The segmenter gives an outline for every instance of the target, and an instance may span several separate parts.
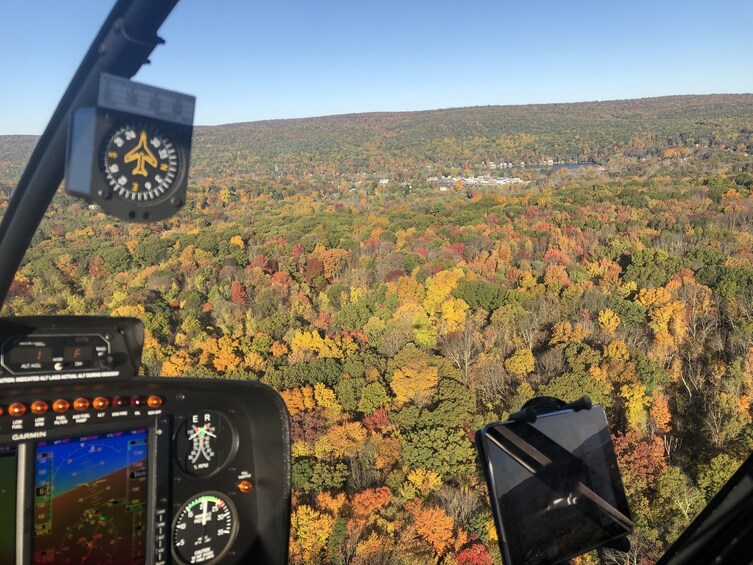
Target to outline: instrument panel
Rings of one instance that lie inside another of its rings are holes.
[[[70,319],[55,328],[43,318],[26,319],[27,336],[18,335],[19,320],[14,320],[12,331],[0,319],[0,339],[5,377],[40,377],[33,381],[6,383],[0,387],[0,563],[44,564],[53,563],[166,564],[287,563],[290,503],[290,453],[288,415],[279,394],[263,384],[251,381],[127,376],[83,377],[104,372],[97,365],[99,341],[92,341],[92,362],[85,367],[68,365],[76,356],[66,349],[72,336],[123,336],[124,323],[138,337],[138,325],[131,319],[98,319],[111,329],[91,328],[92,319]],[[119,349],[130,340],[111,340],[108,355],[130,360],[132,352]],[[44,370],[21,366],[42,351]],[[44,363],[64,363],[65,370]],[[138,338],[130,344],[139,347]]]

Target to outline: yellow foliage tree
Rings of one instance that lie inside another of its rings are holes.
[[[309,386],[295,388],[281,391],[280,393],[291,415],[293,415],[314,409],[316,406],[313,389]]]
[[[442,271],[426,280],[426,295],[423,304],[426,311],[430,314],[436,313],[440,306],[450,295],[463,275],[463,271],[457,267],[457,269]]]
[[[412,484],[421,495],[425,498],[430,494],[438,489],[442,484],[442,479],[435,471],[418,468],[410,471],[407,476],[407,480]]]
[[[364,446],[367,435],[367,429],[359,422],[347,422],[345,423],[331,427],[317,442],[315,446],[315,455],[321,459],[326,459],[332,456],[339,458],[346,457],[354,457]]]
[[[337,516],[347,500],[344,492],[340,492],[335,495],[325,491],[317,494],[316,497],[316,504],[321,510],[326,511],[334,516]]]
[[[684,304],[678,300],[671,300],[662,304],[656,305],[649,310],[649,319],[648,326],[654,333],[654,346],[651,351],[652,357],[660,359],[666,359],[670,352],[681,344],[685,338],[688,330],[686,310]]]
[[[262,356],[258,353],[254,351],[249,351],[244,357],[243,363],[246,368],[253,371],[258,372],[263,372],[266,368],[266,362]]]
[[[588,369],[588,373],[591,378],[598,382],[605,384],[611,388],[612,386],[610,382],[608,373],[604,368],[600,367],[596,364],[594,364]]]
[[[76,280],[77,278],[76,274],[77,264],[73,259],[70,254],[63,254],[54,259],[54,263],[57,268],[65,275],[66,279],[71,280]]]
[[[605,346],[603,350],[603,358],[608,361],[623,362],[627,361],[629,358],[629,353],[626,344],[621,340],[614,340]]]
[[[319,252],[319,258],[323,261],[324,275],[328,280],[332,280],[339,271],[346,258],[351,254],[348,250],[340,249],[335,248],[335,249],[326,250],[320,253]]]
[[[385,544],[385,537],[375,532],[371,532],[367,538],[357,544],[355,556],[360,559],[354,560],[354,563],[369,563],[374,562],[374,557],[379,555],[384,550]]]
[[[520,376],[524,376],[532,372],[535,367],[535,358],[532,351],[527,348],[519,348],[509,357],[504,361],[505,368],[514,375]]]
[[[469,309],[468,305],[464,300],[450,297],[441,304],[440,308],[441,316],[440,321],[441,333],[447,335],[462,330],[466,320],[466,315]]]
[[[291,453],[292,457],[297,458],[310,456],[314,455],[314,451],[313,446],[309,443],[303,440],[293,441],[291,448]]]
[[[396,249],[400,250],[404,247],[406,242],[414,235],[416,231],[416,227],[410,227],[406,229],[397,230],[395,234],[396,236]]]
[[[552,335],[550,339],[549,344],[553,346],[568,343],[578,343],[588,336],[588,330],[579,324],[574,325],[567,321],[555,323],[552,328]]]
[[[184,375],[187,368],[192,365],[193,360],[186,350],[178,350],[177,352],[170,356],[171,357],[162,364],[161,373],[164,376],[180,376]]]
[[[642,305],[650,308],[656,306],[660,306],[670,302],[672,298],[670,292],[665,288],[662,287],[658,288],[644,288],[639,291],[636,301]]]
[[[613,335],[620,323],[620,318],[614,311],[609,308],[600,311],[598,315],[598,322],[601,329],[603,331],[609,335]]]
[[[397,293],[400,304],[416,303],[421,304],[425,297],[425,290],[423,285],[414,278],[410,276],[402,276],[396,281],[387,283],[387,295]]]
[[[229,243],[238,247],[239,249],[244,250],[245,248],[245,244],[242,237],[239,235],[233,235],[229,241]]]
[[[317,383],[314,387],[314,396],[317,406],[325,409],[327,413],[336,416],[340,415],[342,412],[342,407],[337,398],[335,393],[325,385],[322,383]]]
[[[236,353],[238,345],[237,341],[228,336],[222,336],[217,341],[217,347],[214,358],[212,362],[215,368],[219,371],[224,372],[232,370],[238,367],[241,362],[241,358]]]
[[[311,360],[314,356],[318,358],[335,358],[340,359],[344,357],[344,353],[341,345],[346,345],[351,353],[355,347],[351,339],[349,343],[343,343],[343,339],[334,340],[328,337],[322,337],[316,329],[310,331],[296,331],[291,340],[291,352],[289,358],[289,363],[295,363]]]
[[[432,365],[425,354],[417,354],[400,368],[395,370],[391,383],[391,387],[396,397],[396,404],[400,405],[410,401],[420,406],[424,405],[428,400],[438,382],[439,377],[437,367]]]
[[[317,562],[325,547],[335,522],[335,518],[327,513],[320,512],[304,504],[297,507],[293,512],[291,518],[291,555],[293,559],[305,563]]]
[[[646,410],[651,403],[650,399],[646,394],[645,385],[637,382],[623,385],[620,390],[620,396],[624,399],[625,405],[625,415],[629,429],[641,432],[645,431],[646,421]]]

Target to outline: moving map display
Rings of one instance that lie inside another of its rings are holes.
[[[34,492],[33,563],[38,564],[58,563],[132,565],[146,563],[148,429],[140,429],[37,442],[35,453]]]

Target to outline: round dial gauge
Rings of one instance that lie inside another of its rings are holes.
[[[207,410],[191,414],[178,431],[177,440],[177,451],[178,461],[182,468],[193,475],[204,476],[210,475],[222,468],[232,454],[236,443],[234,429],[225,416],[219,412],[212,410]]]
[[[232,544],[238,530],[237,513],[233,503],[218,492],[205,492],[186,502],[176,514],[173,527],[173,548],[176,558],[183,564],[209,564],[218,563],[227,552]]]
[[[175,145],[169,137],[158,129],[148,124],[127,124],[116,128],[104,139],[102,165],[107,184],[114,194],[125,200],[136,204],[150,202],[161,198],[168,194],[178,175],[179,159]]]

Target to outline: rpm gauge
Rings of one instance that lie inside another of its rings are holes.
[[[190,474],[198,476],[209,476],[222,468],[233,454],[236,446],[236,432],[226,417],[220,412],[213,410],[205,410],[190,415],[179,429],[176,438],[176,453],[180,466]]]
[[[237,512],[232,502],[217,492],[206,492],[198,495],[185,503],[176,514],[173,527],[173,550],[177,559],[184,564],[208,564],[218,563],[231,547],[238,530]]]

